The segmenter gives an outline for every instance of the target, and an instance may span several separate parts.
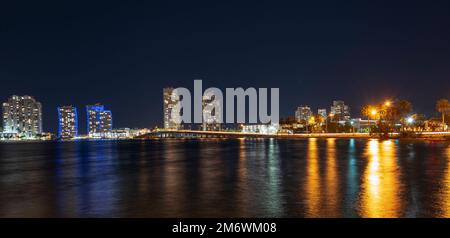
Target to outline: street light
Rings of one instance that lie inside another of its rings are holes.
[[[375,117],[377,114],[378,113],[376,109],[374,107],[372,110],[371,108],[370,114],[372,115],[372,119],[375,119]],[[371,121],[369,117],[369,133],[371,133]]]
[[[407,122],[408,124],[412,124],[414,122],[414,118],[413,117],[409,117],[408,119],[407,117]]]
[[[414,123],[414,119],[411,115],[410,117],[406,118],[406,123],[410,126]]]
[[[312,133],[312,125],[313,125],[315,121],[315,117],[313,116],[311,116],[308,121],[307,125],[307,129],[309,125]]]
[[[385,118],[384,118],[386,123],[389,125],[389,118],[391,114],[391,110],[390,109],[391,105],[391,101],[390,100],[386,100],[384,106],[385,104],[385,109],[384,107],[385,112],[384,114]]]
[[[325,121],[326,123],[326,132],[328,133],[329,132],[328,129],[328,121],[327,117]],[[329,114],[330,120],[331,121],[334,116],[334,114],[332,113]]]
[[[372,109],[371,111],[371,115],[374,116],[376,116],[377,112],[377,110],[376,109]]]

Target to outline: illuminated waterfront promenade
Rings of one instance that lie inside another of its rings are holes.
[[[243,138],[241,137],[248,138],[372,138],[377,136],[371,135],[368,133],[316,133],[294,134],[263,134],[259,133],[237,132],[215,131],[184,130],[161,130],[146,134],[138,138],[148,139],[149,138]],[[422,132],[417,134],[416,134],[414,138],[450,138],[450,132]],[[390,133],[389,136],[393,138],[397,138],[401,135],[398,133]]]

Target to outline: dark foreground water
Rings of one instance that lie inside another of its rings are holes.
[[[36,143],[0,143],[0,217],[450,217],[450,144],[446,142],[400,141],[395,140],[317,139],[301,140],[249,139],[243,140],[189,140],[58,142]]]

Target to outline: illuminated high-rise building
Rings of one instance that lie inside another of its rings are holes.
[[[58,107],[58,137],[59,137],[63,139],[70,139],[78,136],[78,117],[77,110],[75,107],[71,106],[60,106],[62,107]]]
[[[299,106],[295,112],[295,118],[297,122],[301,123],[308,122],[312,115],[312,112],[310,107],[308,106]]]
[[[10,133],[28,137],[33,137],[37,135],[42,133],[42,107],[40,103],[30,96],[18,96],[14,95],[9,98],[7,102],[3,103],[3,133]]]
[[[89,137],[94,137],[107,138],[111,136],[113,126],[112,121],[112,114],[110,110],[105,110],[104,106],[99,104],[91,105],[86,106],[87,116],[87,128]]]
[[[335,121],[346,121],[350,120],[350,109],[348,105],[345,105],[344,101],[336,100],[334,101],[333,102],[333,106],[331,106],[331,114],[333,115],[332,119]]]
[[[214,96],[211,91],[208,92],[206,92],[202,99],[202,107],[203,117],[202,130],[207,131],[220,131],[221,129],[221,113],[215,110],[221,107],[220,102],[219,100],[215,100]]]
[[[172,100],[172,93],[174,89],[175,88],[168,87],[163,89],[163,105],[164,125],[164,129],[169,129],[176,130],[180,129],[180,124],[176,122],[176,116],[172,115],[172,111],[175,106],[178,102],[178,100]]]

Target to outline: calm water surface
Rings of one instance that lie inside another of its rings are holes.
[[[221,140],[206,140],[105,141],[56,142],[36,143],[0,143],[0,217],[450,217],[450,142],[338,139],[279,140],[273,139]]]

